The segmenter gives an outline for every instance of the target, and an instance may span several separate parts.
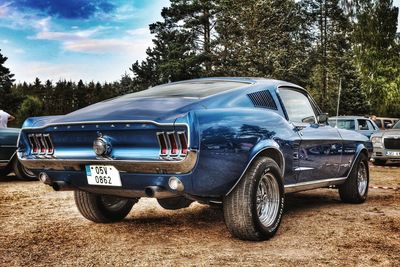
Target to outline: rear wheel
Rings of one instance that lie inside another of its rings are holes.
[[[339,191],[340,197],[343,202],[354,203],[363,203],[366,199],[368,194],[369,178],[369,173],[367,156],[362,153],[356,161],[354,166],[350,174],[345,183],[339,186]]]
[[[16,176],[20,179],[27,181],[31,181],[38,180],[36,176],[33,172],[28,169],[23,165],[21,163],[18,159],[14,159],[13,164],[13,169]]]
[[[137,203],[138,199],[128,199],[105,195],[101,195],[82,191],[74,191],[74,196],[76,205],[80,213],[87,219],[97,223],[107,223],[119,221],[125,218],[128,214],[132,208],[135,203]]]
[[[269,158],[263,157],[257,159],[247,171],[233,191],[229,195],[224,198],[223,206],[225,222],[230,232],[235,236],[241,239],[248,240],[265,240],[270,238],[275,235],[280,224],[284,205],[284,191],[280,169],[276,162]]]
[[[193,201],[181,196],[179,197],[168,198],[162,199],[157,199],[159,205],[165,209],[170,210],[175,210],[185,208],[190,206],[190,205]]]

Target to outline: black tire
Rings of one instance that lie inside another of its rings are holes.
[[[369,179],[368,158],[363,152],[357,159],[353,168],[349,176],[346,180],[345,183],[339,186],[339,194],[342,201],[348,203],[355,203],[357,204],[362,203],[366,200],[368,193]]]
[[[386,160],[378,159],[374,159],[373,161],[373,165],[378,166],[383,166],[385,165],[387,161]]]
[[[77,190],[74,193],[75,202],[78,209],[81,214],[87,219],[97,223],[108,223],[115,222],[119,221],[123,219],[128,215],[132,208],[135,203],[137,203],[138,199],[128,199],[104,195],[101,195]]]
[[[184,197],[179,196],[179,197],[168,198],[162,199],[157,199],[159,205],[165,209],[170,210],[175,210],[189,207],[190,205],[193,201],[188,199]]]
[[[274,236],[277,231],[281,221],[284,205],[284,190],[281,171],[276,162],[269,158],[265,157],[260,157],[253,162],[251,166],[246,172],[239,183],[230,194],[225,197],[223,201],[223,206],[225,223],[232,235],[244,240],[266,240]],[[259,197],[261,192],[264,205],[270,205],[259,211],[258,210],[262,203],[257,204],[257,196]],[[260,219],[260,213],[271,212],[268,222],[262,222],[263,218]],[[262,188],[265,184],[267,180],[271,183],[271,188],[262,192]],[[268,196],[266,192],[271,192]]]
[[[32,172],[21,164],[21,163],[18,159],[14,159],[13,162],[13,170],[16,176],[17,177],[22,180],[29,181],[33,181],[38,180],[37,176]]]

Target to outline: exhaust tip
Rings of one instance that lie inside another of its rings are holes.
[[[145,190],[145,194],[149,197],[151,198],[155,196],[155,190],[151,187],[146,187]]]
[[[50,185],[52,184],[52,180],[51,179],[48,175],[47,173],[43,172],[42,171],[39,175],[39,180],[45,184]]]
[[[174,176],[172,178],[171,176],[168,182],[169,187],[173,190],[175,190],[181,192],[184,190],[184,186],[181,180],[178,178]]]

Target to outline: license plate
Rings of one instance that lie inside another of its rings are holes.
[[[396,151],[387,151],[386,154],[388,156],[400,156],[400,152]]]
[[[118,187],[122,186],[119,172],[114,166],[96,165],[86,165],[86,173],[89,186],[90,185],[114,186],[118,186]]]

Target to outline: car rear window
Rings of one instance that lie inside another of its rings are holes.
[[[347,120],[337,120],[337,125],[335,119],[331,119],[333,120],[329,120],[329,122],[330,126],[340,128],[340,129],[355,130],[355,121],[351,119]]]
[[[252,84],[248,82],[227,81],[223,81],[207,80],[205,81],[196,81],[177,83],[166,84],[153,87],[143,91],[138,92],[125,95],[120,98],[124,98],[151,97],[192,97],[199,98],[208,96],[216,94],[222,92],[246,86]]]

